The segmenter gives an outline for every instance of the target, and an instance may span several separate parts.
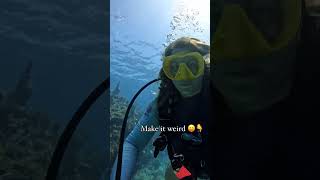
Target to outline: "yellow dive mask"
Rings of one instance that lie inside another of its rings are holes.
[[[165,74],[169,79],[174,80],[193,80],[204,74],[204,59],[200,53],[196,52],[179,52],[181,53],[177,53],[170,56],[164,57],[163,66],[163,70]]]
[[[235,59],[262,56],[285,47],[289,44],[291,40],[295,39],[299,30],[301,17],[301,0],[283,0],[282,4],[283,12],[283,17],[282,21],[283,23],[282,30],[273,43],[270,43],[250,20],[247,15],[245,10],[240,5],[231,3],[224,6],[219,23],[217,24],[217,28],[213,38],[213,49],[214,61],[220,61],[224,59]]]

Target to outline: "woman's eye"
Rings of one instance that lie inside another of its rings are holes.
[[[189,69],[191,70],[194,75],[197,71],[197,63],[194,61],[190,61],[188,64]]]
[[[178,63],[174,62],[171,64],[171,70],[173,73],[177,73],[178,69]]]
[[[191,61],[187,64],[191,67],[197,66],[195,65],[197,64],[193,61]]]

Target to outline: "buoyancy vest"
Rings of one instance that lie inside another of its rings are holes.
[[[189,98],[183,98],[178,101],[175,100],[175,95],[171,93],[165,105],[158,109],[159,115],[159,125],[164,127],[165,131],[161,132],[159,138],[155,140],[154,145],[156,146],[155,157],[156,157],[159,150],[164,150],[165,146],[167,147],[168,154],[173,170],[179,169],[183,165],[191,172],[193,177],[201,176],[204,172],[206,168],[206,157],[208,153],[207,150],[208,122],[212,121],[210,113],[211,108],[210,103],[211,100],[210,95],[209,80],[205,78],[204,79],[203,87],[201,93]],[[197,129],[193,132],[188,132],[188,126],[191,124],[197,128],[198,124],[202,127],[201,132]],[[187,140],[182,136],[189,136],[194,137],[202,142],[197,141],[195,144],[193,140]],[[172,131],[171,127],[176,128],[177,131]],[[180,157],[177,162],[176,156]],[[181,131],[182,128],[185,131]]]

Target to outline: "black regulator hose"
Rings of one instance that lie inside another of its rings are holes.
[[[95,102],[110,86],[110,77],[107,78],[107,79],[102,82],[99,86],[94,89],[91,93],[80,106],[74,114],[72,118],[69,122],[67,126],[64,130],[58,141],[58,143],[51,159],[51,160],[46,176],[46,180],[56,180],[61,161],[63,157],[69,142],[76,128],[89,109]]]
[[[127,123],[128,116],[131,108],[135,100],[142,91],[147,87],[153,83],[158,81],[161,79],[154,79],[143,86],[134,96],[130,102],[126,111],[122,126],[121,130],[120,139],[118,154],[117,168],[116,173],[116,180],[120,180],[121,177],[122,163],[123,148],[125,132]]]

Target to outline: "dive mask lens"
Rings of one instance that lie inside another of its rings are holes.
[[[259,8],[264,9],[263,7],[256,8],[250,8],[247,10],[237,3],[228,3],[224,4],[222,12],[213,37],[213,44],[212,48],[215,50],[214,57],[215,61],[218,61],[226,59],[247,59],[264,56],[288,46],[291,41],[296,39],[298,34],[301,22],[301,0],[281,0],[281,7],[277,8],[270,5],[269,9],[278,12],[271,15],[268,15],[273,12],[267,12],[268,7],[262,12],[260,12]],[[274,16],[279,16],[279,20],[273,20]],[[276,23],[271,25],[273,21]]]
[[[182,53],[178,53],[164,58],[163,67],[164,72],[169,79],[174,80],[191,80],[195,79],[200,76],[204,73],[204,60],[201,54],[197,52],[186,53],[184,52]]]

